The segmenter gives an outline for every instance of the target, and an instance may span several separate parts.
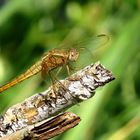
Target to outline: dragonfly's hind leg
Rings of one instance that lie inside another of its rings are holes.
[[[73,97],[72,93],[70,93],[69,89],[66,88],[60,81],[61,80],[58,80],[56,76],[52,76],[54,77],[56,82],[60,84],[59,85],[63,88],[64,91],[69,93],[69,94],[73,99],[75,104],[78,103],[74,96]],[[69,73],[68,73],[70,77],[70,72],[71,70],[75,70],[70,66],[72,65],[67,64],[66,66],[67,70],[70,70],[68,71]],[[61,94],[66,100],[67,102],[68,100],[65,96]]]
[[[52,89],[51,98],[52,96],[55,100],[57,97],[56,91],[55,87],[56,89],[55,85],[55,81],[52,75],[51,71],[49,71],[48,74],[51,80],[52,84]]]
[[[56,83],[58,83],[64,91],[63,93],[66,92],[70,93],[69,94],[73,99],[76,104],[77,102],[74,97],[73,95],[72,97],[72,95],[69,91],[60,81],[60,80],[57,79],[56,76],[52,75],[51,71],[49,71],[49,74],[52,82],[52,86],[53,90],[52,97],[56,99],[58,95],[56,94],[57,92],[57,88]],[[68,99],[65,97],[66,96],[60,93],[60,95],[64,97],[64,98],[68,103]]]
[[[65,86],[56,78],[57,77],[53,75],[51,71],[48,72],[48,73],[50,77],[52,84],[52,92],[51,97],[55,99],[57,99],[58,95],[58,94],[57,88],[58,90],[57,85],[56,83],[60,83],[59,84],[64,90],[66,90]],[[66,101],[68,101],[66,97],[64,95],[60,95],[63,96]]]

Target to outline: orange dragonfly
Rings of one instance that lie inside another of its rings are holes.
[[[75,49],[73,48],[69,50],[61,50],[55,49],[50,51],[43,56],[42,59],[29,68],[26,72],[22,74],[18,77],[12,81],[0,87],[0,93],[17,84],[34,75],[38,74],[40,71],[43,75],[44,73],[48,73],[52,70],[59,67],[63,66],[64,64],[68,65],[68,63],[72,61],[76,61],[79,55],[78,51]]]
[[[36,63],[28,69],[25,73],[21,74],[21,75],[10,82],[0,87],[0,93],[8,89],[13,86],[14,86],[23,81],[29,78],[34,75],[38,74],[40,71],[43,76],[46,73],[50,74],[50,72],[54,69],[58,68],[59,67],[63,67],[61,66],[66,65],[66,67],[69,73],[69,63],[77,60],[79,56],[79,52],[78,51],[75,47],[75,46],[79,45],[78,46],[84,45],[83,44],[88,41],[86,40],[85,42],[85,40],[78,43],[72,45],[73,47],[74,48],[68,49],[55,49],[51,50],[44,55],[41,60]],[[101,34],[96,37],[108,37],[107,35]],[[96,41],[95,38],[91,38],[91,39]]]

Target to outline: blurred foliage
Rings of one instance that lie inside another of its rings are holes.
[[[77,127],[53,139],[70,140],[117,140],[136,140],[140,139],[140,112],[139,114],[140,106],[140,86],[139,88],[140,80],[140,31],[139,33],[140,25],[140,0],[97,0],[74,0],[70,1],[62,0],[25,0],[21,1],[17,0],[0,0],[0,85],[2,85],[23,72],[41,57],[43,53],[64,43],[66,47],[76,38],[87,38],[92,35],[105,34],[109,35],[111,39],[107,44],[95,51],[96,44],[88,43],[86,51],[81,52],[81,57],[75,66],[75,67],[79,69],[84,66],[96,61],[99,60],[108,68],[112,71],[116,78],[116,80],[105,87],[100,89],[92,99],[70,109],[72,111],[81,117],[82,121]],[[6,91],[2,94],[0,94],[0,113],[4,112],[8,107],[22,100],[38,91],[43,91],[46,85],[40,77],[40,75],[33,77],[14,87]],[[89,52],[94,55],[89,58]],[[63,75],[66,75],[66,70],[63,70]]]

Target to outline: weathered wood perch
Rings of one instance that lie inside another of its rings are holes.
[[[3,140],[47,140],[54,137],[55,136],[59,135],[59,134],[64,132],[74,127],[79,124],[80,120],[80,117],[71,112],[66,112],[62,114],[61,114],[46,120],[42,121],[24,128],[11,134],[5,136],[0,139]]]
[[[15,105],[9,108],[3,116],[1,116],[0,121],[0,137],[3,137],[9,134],[12,134],[18,131],[26,128],[31,126],[32,125],[37,123],[43,121],[52,116],[54,116],[60,112],[62,112],[66,109],[78,103],[88,99],[92,97],[94,95],[95,91],[96,88],[102,86],[111,81],[115,79],[112,74],[111,71],[107,70],[104,66],[99,63],[101,62],[96,62],[98,63],[92,64],[70,76],[64,80],[60,80],[60,82],[58,82],[53,86],[52,86],[44,92],[38,93],[30,97],[21,103]]]

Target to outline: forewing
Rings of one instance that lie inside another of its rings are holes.
[[[92,48],[92,51],[97,49],[105,45],[109,40],[109,36],[105,34],[100,34],[95,36],[93,35],[88,35],[85,33],[86,34],[82,33],[76,33],[79,32],[73,29],[65,38],[59,46],[62,49],[66,49],[75,48],[80,51],[81,50],[85,49],[89,49],[91,51]]]

